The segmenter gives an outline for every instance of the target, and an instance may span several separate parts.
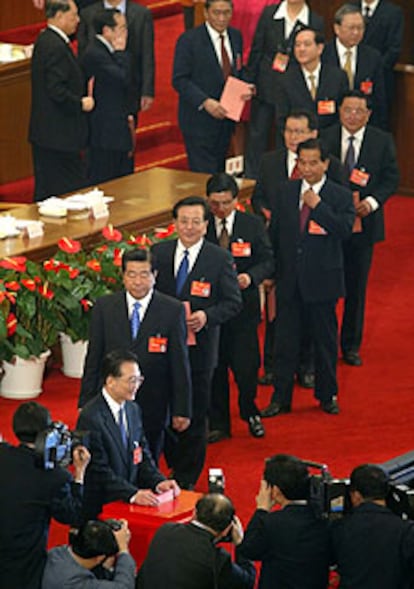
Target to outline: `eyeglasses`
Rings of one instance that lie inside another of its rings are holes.
[[[115,378],[123,382],[128,384],[128,386],[135,386],[140,387],[143,383],[145,379],[145,377],[141,375],[137,376],[133,376],[129,377],[120,376]]]
[[[204,219],[196,218],[191,218],[181,217],[177,218],[177,224],[181,226],[187,227],[188,226],[201,227],[201,225],[206,222],[205,221]]]

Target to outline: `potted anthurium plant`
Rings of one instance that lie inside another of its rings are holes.
[[[50,348],[56,343],[61,324],[55,314],[54,295],[39,264],[32,262],[22,256],[0,259],[0,357],[4,372],[0,387],[1,394],[6,397],[21,398],[28,398],[36,396],[40,393],[46,359],[50,354]],[[18,378],[22,365],[24,369],[22,379]]]

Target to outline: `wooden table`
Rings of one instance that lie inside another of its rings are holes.
[[[121,178],[100,185],[106,195],[115,197],[115,201],[109,205],[110,213],[108,218],[94,220],[90,218],[87,211],[69,213],[66,218],[39,217],[37,205],[33,204],[10,210],[3,214],[9,214],[18,219],[43,220],[45,231],[44,236],[30,240],[21,236],[0,241],[0,259],[7,256],[24,255],[35,261],[41,261],[51,256],[56,250],[56,242],[64,236],[81,241],[85,248],[103,240],[101,230],[110,223],[117,228],[133,232],[134,234],[147,232],[154,228],[168,224],[171,220],[171,210],[175,202],[188,195],[205,195],[205,185],[209,175],[157,167],[146,171]],[[254,184],[253,180],[244,180],[239,197],[243,200],[250,197]]]

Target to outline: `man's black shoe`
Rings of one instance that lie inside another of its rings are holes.
[[[209,444],[214,443],[230,438],[230,434],[224,431],[220,430],[212,430],[208,433],[207,437],[207,441]]]
[[[276,402],[271,402],[267,407],[260,411],[260,413],[261,417],[266,418],[277,416],[277,415],[282,414],[290,413],[291,409],[290,405],[283,406]]]
[[[259,415],[255,415],[257,416],[252,416],[248,418],[248,424],[250,433],[253,437],[260,438],[264,436],[265,435],[265,431]]]
[[[332,398],[330,401],[320,402],[320,406],[322,410],[326,413],[333,415],[337,415],[340,411],[336,399]]]
[[[343,361],[347,364],[353,366],[358,366],[356,367],[362,366],[362,360],[358,352],[354,351],[343,352]]]
[[[274,381],[274,377],[273,373],[268,372],[261,376],[259,377],[257,382],[258,382],[259,385],[272,385]]]
[[[299,372],[297,376],[297,380],[299,385],[304,388],[311,389],[313,389],[315,385],[315,376],[313,372]]]

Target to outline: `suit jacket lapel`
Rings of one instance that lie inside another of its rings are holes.
[[[123,444],[118,424],[116,423],[113,415],[111,411],[104,398],[102,397],[103,404],[101,409],[104,422],[105,426],[110,434],[112,438],[118,446],[119,450],[119,454],[126,465],[128,465],[128,454]]]

